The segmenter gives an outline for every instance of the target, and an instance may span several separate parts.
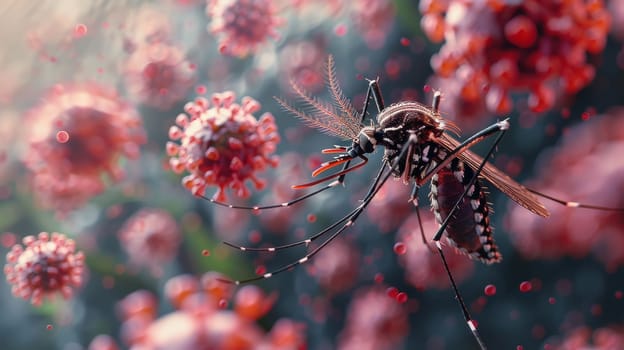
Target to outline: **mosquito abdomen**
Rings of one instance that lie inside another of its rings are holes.
[[[460,203],[457,210],[445,231],[448,241],[462,252],[473,258],[488,264],[500,261],[502,257],[493,239],[492,234],[493,229],[490,225],[489,218],[490,209],[487,200],[485,189],[477,180]],[[430,198],[436,219],[441,225],[462,195],[474,174],[473,170],[456,159],[448,166],[432,177]]]

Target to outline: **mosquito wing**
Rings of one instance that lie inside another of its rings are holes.
[[[543,217],[548,217],[550,214],[546,207],[526,188],[514,180],[490,163],[488,161],[481,171],[480,176],[492,184],[516,202],[532,212]],[[483,158],[468,150],[467,150],[457,156],[457,157],[472,168],[476,170],[483,161]],[[461,143],[447,134],[443,134],[439,140],[442,145],[449,150],[453,150]]]

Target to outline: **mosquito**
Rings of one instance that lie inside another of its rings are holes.
[[[404,101],[385,106],[377,79],[368,81],[368,87],[362,112],[358,113],[343,93],[337,82],[333,58],[329,56],[326,67],[327,84],[333,103],[327,103],[313,97],[292,80],[291,84],[295,92],[305,106],[305,110],[294,107],[283,99],[275,98],[284,109],[300,119],[307,125],[334,136],[351,141],[349,146],[336,145],[332,148],[324,149],[321,153],[334,155],[333,159],[322,164],[311,175],[315,177],[342,164],[342,170],[308,183],[291,186],[295,189],[309,188],[323,183],[327,184],[309,193],[284,203],[261,206],[243,206],[224,203],[200,195],[215,204],[233,209],[258,210],[287,207],[303,201],[329,189],[344,184],[346,175],[366,165],[368,161],[367,154],[373,153],[379,146],[385,148],[382,163],[367,192],[356,207],[340,219],[319,232],[303,240],[279,246],[262,248],[246,247],[224,242],[228,246],[244,251],[272,252],[303,245],[307,246],[329,234],[325,240],[298,260],[261,275],[244,280],[226,281],[237,285],[269,278],[308,261],[333,240],[354,224],[389,178],[396,177],[413,186],[408,200],[413,203],[419,220],[418,192],[423,185],[430,181],[430,201],[436,220],[440,225],[432,240],[441,259],[469,330],[481,349],[487,349],[466,306],[447,263],[440,241],[444,235],[448,242],[470,258],[489,264],[501,261],[502,256],[493,238],[489,215],[492,211],[483,182],[488,182],[500,190],[521,206],[542,217],[549,217],[549,212],[537,197],[543,197],[569,207],[624,211],[624,208],[608,208],[561,200],[527,188],[512,179],[488,161],[510,125],[508,118],[498,121],[460,142],[450,134],[459,135],[459,129],[454,123],[441,117],[439,109],[442,93],[434,91],[432,106],[426,106],[420,103]],[[485,157],[480,157],[468,149],[495,134],[495,139]],[[375,102],[377,115],[368,127],[364,124],[371,101]],[[420,229],[423,243],[428,244],[421,222]]]

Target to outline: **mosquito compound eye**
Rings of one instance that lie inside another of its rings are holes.
[[[360,132],[358,144],[364,153],[371,153],[374,151],[375,147],[374,143],[371,140],[367,134],[361,133]]]

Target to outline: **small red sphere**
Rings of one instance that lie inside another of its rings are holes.
[[[407,294],[404,292],[400,292],[395,296],[396,301],[402,304],[406,302],[407,302],[408,298]]]
[[[56,140],[60,143],[65,143],[69,141],[69,135],[67,131],[61,130],[62,131],[58,131],[56,135]]]
[[[496,294],[496,286],[491,284],[488,284],[484,289],[484,293],[488,296],[492,296]]]
[[[396,242],[394,246],[394,251],[397,255],[401,255],[405,254],[407,250],[407,246],[402,242]]]
[[[531,282],[527,281],[522,281],[519,286],[519,290],[524,293],[528,292],[532,290],[532,286]]]

